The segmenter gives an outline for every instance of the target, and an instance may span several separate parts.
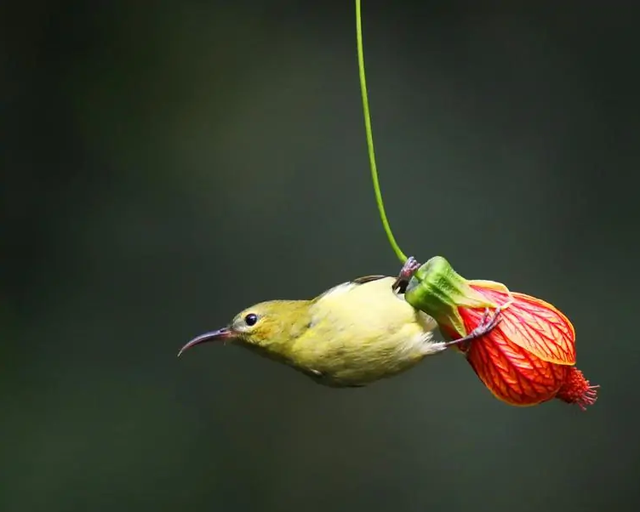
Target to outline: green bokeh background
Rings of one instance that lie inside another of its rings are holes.
[[[224,325],[241,307],[269,298],[307,298],[354,276],[400,270],[379,224],[369,178],[356,67],[352,2],[244,1],[231,2],[50,2],[4,5],[0,14],[1,324],[0,510],[4,512],[147,511],[418,511],[575,512],[640,510],[637,312],[639,118],[637,49],[640,36],[630,10],[586,4],[537,4],[534,9],[497,2],[364,2],[365,49],[381,180],[392,226],[404,251],[423,260],[440,253],[465,277],[492,279],[553,302],[571,318],[578,332],[578,367],[602,387],[600,401],[586,413],[558,402],[520,410],[495,401],[460,356],[446,353],[395,379],[357,390],[324,389],[292,371],[233,347],[206,346],[176,360],[177,349],[195,334]]]

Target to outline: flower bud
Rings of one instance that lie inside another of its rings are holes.
[[[443,333],[452,340],[466,336],[482,324],[487,309],[500,312],[501,322],[482,336],[458,346],[480,379],[496,397],[512,405],[525,406],[538,404],[555,398],[584,407],[595,403],[597,386],[591,386],[578,369],[574,367],[576,358],[574,329],[567,317],[551,304],[531,296],[510,291],[503,284],[490,281],[467,280],[456,273],[446,259],[435,256],[418,269],[411,278],[405,292],[405,299],[415,308],[424,311],[435,319]]]

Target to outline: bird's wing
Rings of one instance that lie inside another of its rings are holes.
[[[370,275],[366,276],[363,276],[355,279],[351,281],[352,283],[357,284],[364,284],[369,282],[374,281],[387,277],[388,276],[382,275]]]
[[[321,299],[325,297],[329,294],[333,294],[347,291],[357,286],[361,285],[381,279],[388,276],[382,275],[369,275],[353,279],[353,280],[341,283],[327,290],[315,298],[313,302],[317,302]]]

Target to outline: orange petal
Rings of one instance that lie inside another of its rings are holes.
[[[576,363],[575,332],[573,326],[566,316],[552,305],[540,299],[522,293],[512,292],[511,297],[513,301],[502,313],[502,321],[496,329],[501,331],[510,341],[526,350],[544,361],[564,365],[572,365]],[[473,288],[495,301],[503,304],[508,300],[508,296],[503,292],[474,285]],[[472,311],[460,309],[463,316]]]
[[[513,343],[496,329],[490,334],[470,343],[466,355],[467,359],[478,376],[489,390],[499,399],[512,405],[527,406],[535,405],[553,399],[564,381],[569,367],[546,362],[532,355],[518,345]]]

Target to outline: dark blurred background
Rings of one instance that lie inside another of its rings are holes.
[[[392,226],[403,249],[423,260],[441,253],[466,277],[498,280],[556,304],[573,320],[578,333],[578,364],[589,379],[602,385],[600,401],[586,413],[558,401],[531,408],[513,408],[494,399],[459,355],[449,353],[397,378],[357,390],[324,389],[295,372],[233,347],[206,346],[176,360],[177,349],[194,335],[221,326],[246,305],[272,298],[307,298],[354,276],[399,271],[378,219],[370,183],[356,65],[353,2],[254,1],[80,2],[4,3],[0,11],[1,325],[0,511],[4,512],[145,511],[462,511],[484,509],[500,512],[639,511],[640,473],[637,316],[639,91],[637,18],[619,6],[571,2],[526,7],[505,2],[364,2],[365,51],[381,180]]]

